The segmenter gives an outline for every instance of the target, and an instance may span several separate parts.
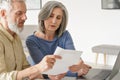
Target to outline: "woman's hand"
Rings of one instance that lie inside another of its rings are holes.
[[[88,64],[83,64],[83,66],[81,68],[78,72],[78,76],[86,75],[89,71],[90,68],[91,70],[91,66],[87,65]]]
[[[47,76],[51,79],[49,80],[63,80],[61,79],[65,77],[64,76],[67,74],[65,73],[61,73],[63,74],[55,75],[49,75]]]
[[[44,57],[41,62],[36,65],[35,65],[39,70],[40,73],[44,72],[52,68],[53,67],[56,60],[57,59],[61,59],[61,56],[57,55],[48,55]]]
[[[69,70],[73,72],[77,72],[78,74],[78,76],[84,75],[88,73],[89,69],[91,69],[91,66],[90,66],[86,64],[81,60],[80,61],[78,64],[70,66],[69,69]]]

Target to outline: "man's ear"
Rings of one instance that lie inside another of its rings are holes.
[[[6,15],[6,10],[0,10],[0,17],[5,17]]]

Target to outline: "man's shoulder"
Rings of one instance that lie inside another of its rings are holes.
[[[3,35],[2,37],[3,33],[0,29],[0,40],[3,39]]]
[[[1,33],[0,36],[0,43],[5,43],[5,40],[4,42],[5,38],[1,36]]]

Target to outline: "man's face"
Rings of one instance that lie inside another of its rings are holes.
[[[12,6],[12,8],[7,15],[8,24],[8,28],[10,25],[15,25],[16,27],[20,29],[21,28],[22,29],[24,25],[25,20],[27,19],[26,14],[26,6],[24,2],[14,2]]]

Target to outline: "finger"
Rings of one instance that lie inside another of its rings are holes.
[[[48,61],[51,63],[55,63],[57,61],[53,58],[49,58]]]
[[[88,71],[84,69],[80,69],[78,73],[78,76],[85,75],[89,72]]]
[[[57,76],[55,76],[55,80],[59,80],[59,77]]]
[[[79,69],[75,67],[69,67],[69,70],[73,72],[77,72]]]
[[[62,57],[59,55],[47,55],[48,57],[53,58],[61,59]]]
[[[58,55],[47,55],[46,58],[46,62],[47,62],[49,67],[52,68],[56,60],[56,58],[60,59],[62,58]]]
[[[86,64],[84,64],[84,68],[86,68],[91,69],[92,67]]]
[[[68,73],[66,72],[59,74],[62,75],[60,74],[65,75]]]
[[[73,65],[69,67],[69,69],[75,72],[76,71],[80,70],[81,68],[81,66],[77,65]]]
[[[51,55],[47,55],[45,59],[46,59],[46,62],[50,63],[48,62],[52,63],[50,62],[54,63],[56,61],[54,57]]]
[[[49,60],[50,61],[47,60],[45,64],[45,67],[49,69],[53,68],[54,62],[52,62]]]
[[[83,70],[83,75],[84,75],[88,73],[88,70]]]
[[[52,59],[53,61],[54,63],[56,59],[61,59],[61,56],[57,55],[48,55],[45,57],[50,58],[48,60]]]
[[[90,69],[93,68],[89,65],[86,66]]]
[[[84,63],[83,60],[80,60],[78,63],[78,65],[82,65]]]
[[[48,68],[51,69],[52,69],[54,64],[52,63],[48,63]]]
[[[85,68],[83,69],[80,70],[84,73],[82,74],[87,74],[89,72],[89,68]]]
[[[63,58],[59,55],[55,55],[53,56],[57,59],[61,59]]]

